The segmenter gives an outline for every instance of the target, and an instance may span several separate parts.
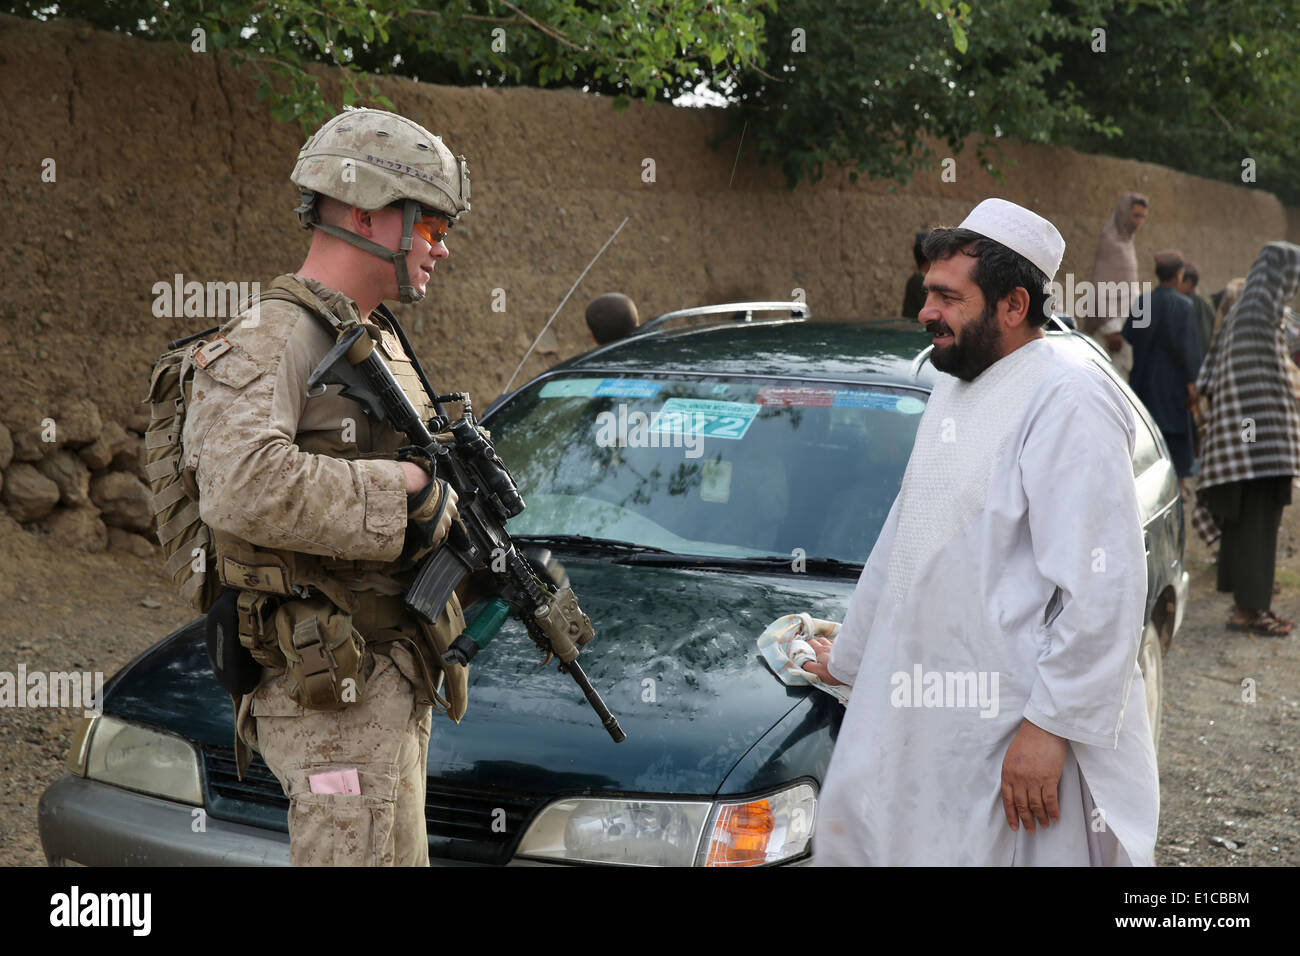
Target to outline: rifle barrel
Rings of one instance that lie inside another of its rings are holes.
[[[559,669],[571,674],[612,739],[617,743],[626,739],[626,734],[619,724],[617,719],[608,708],[599,694],[591,684],[579,663],[575,660],[567,664],[561,664]]]

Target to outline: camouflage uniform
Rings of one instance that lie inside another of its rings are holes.
[[[375,424],[334,385],[320,396],[307,395],[307,377],[336,341],[326,323],[296,302],[263,301],[256,312],[238,318],[222,332],[231,347],[195,375],[193,397],[183,433],[186,466],[195,469],[202,517],[216,536],[219,569],[224,541],[318,557],[314,571],[353,601],[353,624],[367,641],[362,667],[368,678],[361,699],[339,711],[310,711],[291,700],[282,683],[283,670],[264,669],[263,682],[240,702],[236,727],[241,742],[259,750],[289,796],[292,864],[428,865],[424,815],[425,767],[433,703],[458,722],[466,708],[466,667],[449,667],[439,697],[413,650],[422,641],[444,650],[465,625],[454,594],[434,627],[425,629],[400,606],[410,576],[395,573],[408,518],[404,474],[392,454],[405,440],[386,423]],[[399,342],[377,312],[368,319],[383,329],[380,346],[400,385],[426,421],[434,410]],[[272,284],[306,292],[345,322],[358,320],[354,302],[314,280],[283,276]],[[311,794],[307,777],[320,771],[357,768],[361,795]],[[428,654],[423,667],[437,667],[436,654]]]

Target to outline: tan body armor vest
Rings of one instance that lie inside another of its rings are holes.
[[[238,536],[212,528],[216,570],[223,585],[239,591],[240,635],[259,663],[275,669],[286,665],[276,644],[271,615],[281,603],[318,594],[352,616],[369,649],[392,656],[402,672],[417,687],[417,696],[459,720],[467,706],[467,667],[442,665],[440,655],[463,629],[464,619],[455,594],[434,627],[418,622],[400,603],[414,572],[397,573],[394,560],[361,560],[254,545]],[[386,422],[376,423],[366,418],[358,403],[334,393],[307,399],[293,442],[304,453],[346,460],[393,459],[395,451],[408,441]],[[312,354],[317,362],[340,333],[358,324],[354,317],[340,318],[311,289],[293,277],[280,276],[261,298],[295,302],[320,320],[321,336],[313,337]],[[393,328],[379,315],[367,324],[398,384],[426,421],[435,414],[433,404]],[[251,318],[248,312],[230,323],[206,348],[234,347],[225,337]],[[211,375],[224,374],[223,384],[236,385],[244,376],[217,372],[222,360],[219,350],[199,367],[213,366]],[[240,742],[236,749],[242,771],[250,756]],[[400,530],[405,530],[405,513],[403,492]],[[401,643],[406,651],[397,654],[393,645]],[[196,455],[191,455],[188,467],[196,466]]]

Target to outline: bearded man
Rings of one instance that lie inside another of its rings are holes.
[[[1131,463],[1136,425],[1127,399],[1100,367],[1056,350],[1044,338],[1048,284],[1063,258],[1064,242],[1052,223],[1013,203],[989,198],[957,228],[935,230],[927,241],[926,303],[918,318],[933,337],[932,362],[942,373],[924,412],[901,488],[858,583],[837,639],[815,641],[819,661],[805,665],[809,672],[853,687],[823,788],[814,838],[815,860],[823,865],[1152,865],[1159,804],[1158,778],[1138,657],[1147,594],[1144,545]]]

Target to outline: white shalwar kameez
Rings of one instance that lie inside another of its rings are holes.
[[[1153,865],[1159,802],[1157,770],[1137,661],[1147,586],[1144,546],[1131,461],[1137,424],[1125,398],[1103,373],[1038,339],[1025,344],[968,383],[942,374],[927,405],[898,496],[858,583],[827,665],[833,676],[854,686],[821,794],[813,856],[822,865]],[[1069,741],[1059,790],[1060,821],[1033,833],[1008,827],[1001,797],[1001,764],[1023,718]]]

